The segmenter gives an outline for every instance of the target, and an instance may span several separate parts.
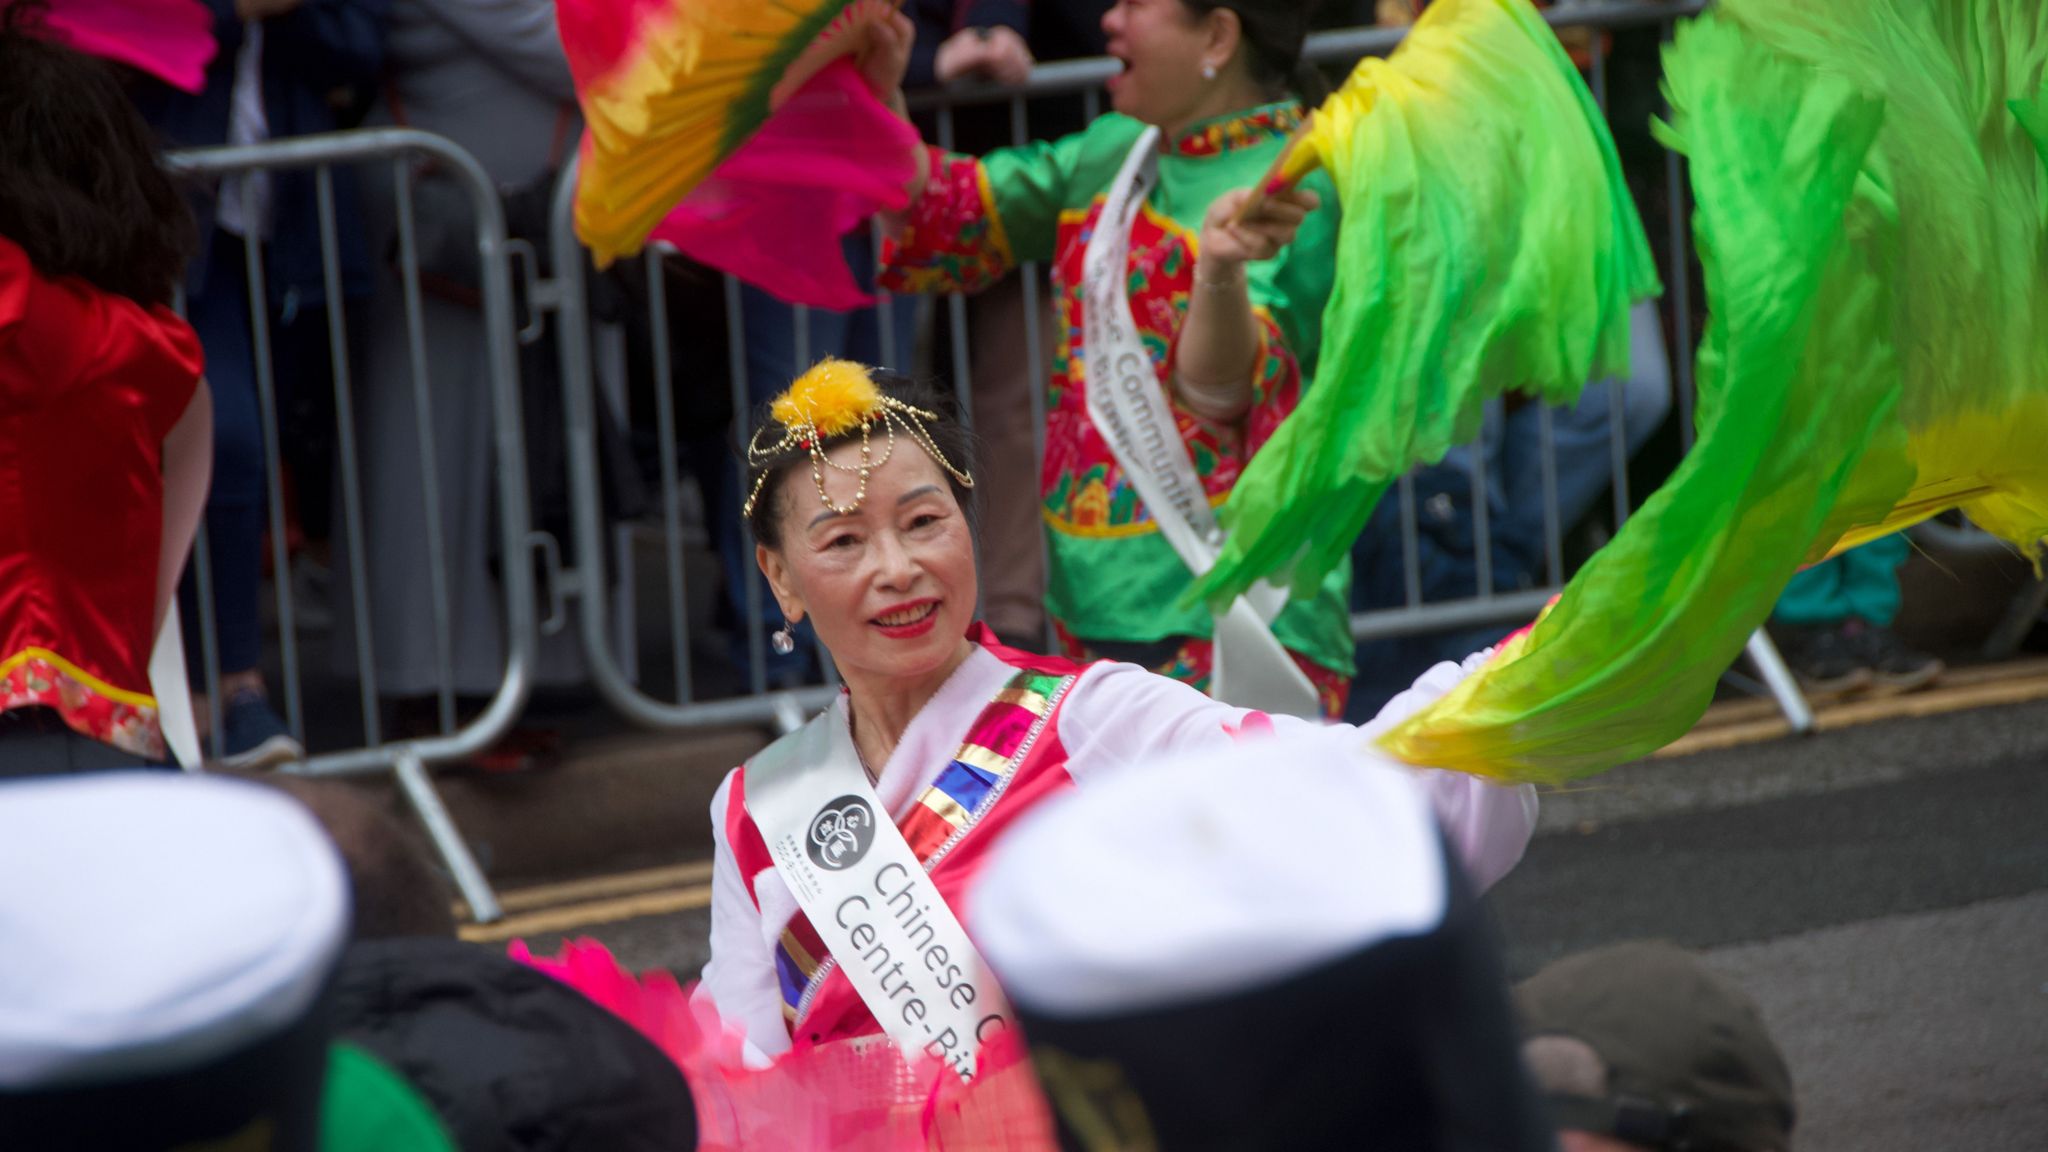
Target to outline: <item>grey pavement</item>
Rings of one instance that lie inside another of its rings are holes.
[[[1803,1152],[2032,1152],[2048,1145],[2048,893],[2039,892],[1955,909],[1885,917],[1762,943],[1718,949],[1707,954],[1711,965],[1738,981],[1755,997],[1780,1041],[1794,1074],[1800,1117],[1797,1146]]]
[[[1985,1152],[2048,1148],[2048,702],[1896,722],[1631,766],[1546,798],[1541,828],[1521,866],[1491,894],[1512,974],[1520,976],[1567,952],[1629,938],[1663,937],[1700,950],[1754,994],[1790,1059],[1800,1095],[1800,1152]],[[633,967],[665,966],[692,977],[704,960],[708,916],[702,911],[591,929]]]

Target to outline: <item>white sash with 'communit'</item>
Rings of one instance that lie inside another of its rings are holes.
[[[1147,350],[1139,337],[1126,289],[1130,231],[1136,215],[1157,183],[1158,127],[1142,132],[1109,191],[1085,254],[1083,335],[1087,350],[1085,391],[1089,415],[1170,546],[1197,578],[1214,566],[1224,538]],[[1268,625],[1286,603],[1286,592],[1262,581],[1214,619],[1211,696],[1237,706],[1315,719],[1321,715],[1315,688],[1277,639]]]

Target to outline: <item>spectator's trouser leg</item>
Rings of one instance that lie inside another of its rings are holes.
[[[251,346],[248,287],[241,239],[217,230],[204,290],[188,299],[188,316],[202,342],[214,413],[214,463],[205,521],[220,672],[229,675],[258,668],[262,655],[262,627],[259,609],[266,484],[261,423]],[[188,628],[197,629],[200,617],[194,566],[188,566],[180,588],[181,612]],[[189,667],[198,691],[204,691],[201,646],[196,637],[187,646]]]
[[[1028,317],[1021,276],[1010,276],[972,301],[972,408],[978,451],[977,497],[981,505],[981,592],[984,619],[1004,641],[1033,649],[1043,646],[1045,625],[1044,588],[1045,541],[1040,498],[1040,467],[1034,433],[1032,390],[1045,387],[1045,382],[1030,377],[1026,323],[1040,323],[1042,361],[1050,347],[1044,314]]]

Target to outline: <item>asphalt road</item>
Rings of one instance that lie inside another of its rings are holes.
[[[1816,737],[1630,766],[1571,792],[1546,796],[1542,830],[1521,865],[1492,894],[1511,973],[1525,975],[1552,957],[1615,940],[1660,936],[1700,950],[1758,999],[1793,1068],[1799,1099],[1801,1152],[2002,1152],[2048,1148],[2048,703],[1877,724]],[[591,929],[634,967],[667,966],[689,976],[703,963],[707,915],[702,911]]]

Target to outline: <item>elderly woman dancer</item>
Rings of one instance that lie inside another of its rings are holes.
[[[745,510],[759,543],[756,558],[790,624],[807,619],[843,674],[846,691],[830,708],[729,775],[712,802],[716,844],[711,944],[700,992],[765,1057],[805,1046],[883,1034],[907,1054],[935,1057],[971,1077],[977,1046],[1007,1027],[1007,1007],[955,912],[991,842],[1040,800],[1151,757],[1209,750],[1279,732],[1316,733],[1312,722],[1233,707],[1133,664],[1037,657],[1000,647],[974,619],[977,591],[968,435],[930,390],[847,362],[824,361],[776,401],[748,453],[749,497]],[[1481,886],[1497,880],[1519,859],[1534,823],[1533,791],[1425,770],[1413,777],[1432,799],[1452,846]],[[1365,736],[1449,689],[1463,674],[1455,664],[1436,666],[1371,726],[1325,728],[1332,756],[1370,757]]]

